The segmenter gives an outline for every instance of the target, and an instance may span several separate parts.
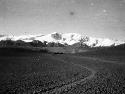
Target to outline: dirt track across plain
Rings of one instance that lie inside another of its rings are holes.
[[[79,80],[72,83],[67,84],[60,87],[54,89],[50,91],[44,92],[41,94],[60,94],[61,92],[70,90],[72,87],[76,87],[75,86],[80,84],[81,83],[87,82],[86,81],[91,79],[95,76],[96,72],[94,69],[88,67],[78,64],[77,64],[73,62],[69,62],[71,63],[76,66],[86,69],[91,72],[91,73],[92,74],[87,77]],[[58,61],[60,61],[64,63],[70,63],[64,59],[62,58],[56,58],[53,56],[51,56],[51,58],[56,59]]]

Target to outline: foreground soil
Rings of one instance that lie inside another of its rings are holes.
[[[86,56],[82,56],[67,54],[50,54],[34,53],[30,52],[30,54],[28,53],[22,53],[19,55],[4,56],[0,56],[0,92],[4,94],[33,94],[125,94],[125,65],[124,61],[121,62],[117,60],[118,61],[114,61],[104,58],[105,59],[99,58]]]
[[[122,62],[117,60],[115,62],[115,58],[113,57],[112,59],[106,59],[106,57],[102,59],[102,58],[97,57],[97,59],[95,56],[93,57],[79,56],[73,55],[69,55],[67,56],[62,56],[62,58],[68,60],[66,61],[77,63],[75,64],[80,64],[80,65],[88,67],[94,70],[95,72],[96,70],[95,76],[90,79],[65,92],[61,93],[64,94],[125,94],[125,63],[123,60]],[[111,58],[111,56],[109,57]]]
[[[24,93],[28,94],[35,93],[45,93],[49,92],[49,93],[55,90],[57,91],[56,88],[60,88],[64,86],[68,86],[69,84],[74,83],[91,75],[92,73],[90,69],[83,66],[72,63],[67,62],[61,59],[57,59],[58,57],[51,55],[53,54],[37,53],[34,52],[26,53],[27,52],[16,55],[15,55],[11,53],[11,55],[8,55],[0,56],[0,79],[0,93],[6,94],[7,93],[13,94],[14,93],[18,94],[19,93],[23,94]]]

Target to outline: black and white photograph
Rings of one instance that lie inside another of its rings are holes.
[[[0,94],[125,94],[125,0],[0,0]]]

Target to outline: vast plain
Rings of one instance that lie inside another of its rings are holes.
[[[111,56],[104,55],[86,54],[60,54],[48,53],[41,51],[36,51],[38,52],[28,50],[16,49],[0,49],[0,93],[3,94],[125,94],[125,66],[124,55],[116,55],[118,56],[110,55]],[[116,58],[121,58],[119,59]]]

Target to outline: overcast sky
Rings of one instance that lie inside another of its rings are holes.
[[[125,40],[125,0],[0,0],[0,34],[12,34],[16,35],[31,34],[46,34],[54,32],[67,33],[69,32],[82,34],[95,37],[101,37],[105,38],[105,37],[114,39],[118,39]]]

